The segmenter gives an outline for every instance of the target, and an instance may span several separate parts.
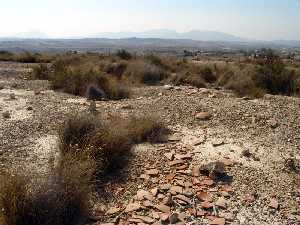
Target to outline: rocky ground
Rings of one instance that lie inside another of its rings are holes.
[[[299,173],[300,147],[300,98],[267,95],[261,99],[252,100],[235,97],[231,92],[213,89],[199,89],[192,87],[159,86],[135,88],[130,99],[118,101],[107,101],[97,102],[97,111],[106,118],[116,114],[124,117],[148,114],[154,115],[165,122],[173,132],[169,137],[169,142],[161,144],[142,144],[134,147],[129,164],[117,174],[112,174],[109,181],[102,187],[103,193],[95,198],[93,211],[91,218],[97,224],[107,223],[116,224],[209,224],[218,225],[227,224],[262,225],[266,224],[281,225],[300,223],[300,177]],[[26,79],[26,75],[30,70],[30,65],[0,62],[0,169],[12,168],[45,173],[57,155],[57,128],[68,114],[86,110],[89,104],[86,99],[52,91],[46,81],[31,81]]]

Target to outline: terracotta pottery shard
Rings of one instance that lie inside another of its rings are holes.
[[[202,192],[198,192],[197,195],[198,199],[202,201],[209,202],[213,201],[212,200],[212,198],[209,193],[201,191]]]

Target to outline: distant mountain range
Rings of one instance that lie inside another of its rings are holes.
[[[246,39],[242,38],[229,34],[221,32],[215,31],[210,31],[192,30],[188,32],[180,33],[174,30],[164,29],[160,29],[156,30],[151,30],[143,32],[117,32],[105,33],[101,33],[94,35],[90,36],[96,38],[111,38],[115,39],[122,38],[149,38],[172,39],[189,39],[198,41],[202,41],[225,42],[238,42],[249,41]]]
[[[170,39],[177,40],[182,39],[182,40],[186,39],[190,40],[208,42],[236,42],[259,43],[270,43],[282,45],[293,46],[300,46],[300,40],[282,40],[268,41],[256,40],[245,38],[240,37],[230,34],[222,32],[216,31],[194,30],[189,31],[180,33],[174,30],[168,29],[155,29],[142,32],[107,32],[90,35],[84,36],[77,36],[61,38],[52,38],[48,35],[39,30],[29,30],[31,31],[16,34],[10,37],[0,37],[0,41],[7,40],[32,39],[84,39],[88,38],[107,39],[128,39],[132,38],[149,39]]]
[[[183,33],[179,33],[173,30],[163,29],[158,30],[151,30],[143,32],[127,32],[103,33],[92,35],[85,37],[59,38],[60,39],[51,38],[39,31],[31,31],[27,33],[22,33],[12,37],[0,38],[0,50],[21,51],[27,50],[30,51],[51,51],[58,52],[67,50],[90,51],[108,51],[121,48],[126,48],[137,49],[138,51],[165,50],[169,50],[188,49],[193,50],[197,49],[202,50],[245,50],[261,48],[272,48],[283,49],[287,48],[292,49],[297,48],[300,52],[300,41],[287,40],[269,41],[261,41],[246,39],[222,32],[212,31],[205,31],[195,30]]]

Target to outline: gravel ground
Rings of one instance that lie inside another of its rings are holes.
[[[192,184],[190,188],[193,195],[186,195],[192,201],[185,205],[179,202],[171,206],[171,212],[177,212],[180,216],[176,224],[223,224],[223,218],[227,224],[300,224],[300,177],[299,172],[300,150],[300,98],[267,95],[262,99],[250,100],[238,98],[228,91],[211,89],[199,89],[185,86],[179,87],[159,86],[135,88],[130,99],[118,101],[109,101],[97,102],[97,109],[102,116],[109,117],[115,114],[126,117],[136,115],[154,115],[165,122],[174,132],[168,143],[155,145],[145,144],[136,146],[133,150],[133,158],[118,178],[105,184],[106,195],[101,197],[101,203],[107,203],[106,208],[95,201],[95,212],[101,208],[102,212],[111,209],[114,213],[100,218],[106,222],[115,221],[117,213],[119,223],[130,220],[128,224],[150,224],[158,221],[157,215],[164,217],[156,207],[147,205],[142,210],[138,209],[129,211],[124,208],[137,203],[144,204],[145,196],[135,197],[137,192],[143,190],[147,192],[156,188],[161,192],[161,196],[153,195],[152,204],[160,204],[159,196],[165,199],[168,195],[161,186],[165,184],[175,185],[180,179]],[[30,81],[23,78],[30,70],[30,65],[13,63],[0,63],[0,168],[21,168],[45,173],[53,156],[57,156],[57,128],[68,114],[88,109],[87,99],[51,91],[47,81]],[[209,177],[195,175],[191,172],[196,167],[213,161],[227,161],[225,170],[230,181],[213,181],[213,187],[201,186],[194,179],[209,179]],[[212,203],[216,206],[217,198],[226,197],[226,207],[216,207],[220,212],[213,211],[201,217],[201,199],[192,197],[198,195],[201,189],[213,196]],[[188,155],[180,165],[171,166],[174,159],[167,158],[171,156],[181,155]],[[223,190],[226,183],[234,191],[223,197]],[[296,171],[287,164],[289,160],[295,162]],[[200,112],[205,112],[211,117],[203,119]],[[168,190],[174,200],[177,193]],[[191,211],[191,202],[199,215]],[[157,169],[158,173],[152,174],[151,169]],[[176,174],[172,179],[168,179],[169,174]],[[117,208],[115,213],[111,207]]]

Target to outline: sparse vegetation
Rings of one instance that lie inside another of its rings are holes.
[[[89,170],[91,165],[78,164],[78,162],[72,165],[69,160],[69,164],[57,171],[45,177],[29,177],[23,174],[6,173],[1,175],[0,192],[0,221],[5,225],[43,225],[47,224],[58,225],[73,225],[87,218],[88,214],[88,202],[91,186],[88,179],[90,174]]]
[[[144,117],[138,118],[132,117],[134,118],[131,118],[126,126],[129,132],[131,138],[135,143],[139,143],[147,141],[153,143],[161,142],[165,142],[166,141],[166,137],[169,132],[169,131],[162,122],[161,122],[157,119],[153,117]]]
[[[53,60],[54,56],[47,54],[34,53],[26,52],[20,53],[18,54],[6,51],[0,51],[0,61],[13,61],[23,63],[49,63]]]
[[[30,73],[30,78],[32,79],[45,80],[49,80],[50,78],[50,70],[48,65],[42,63],[38,65],[33,67],[33,70],[31,74]]]
[[[130,63],[127,70],[125,76],[130,80],[134,82],[151,85],[158,84],[169,76],[169,72],[164,69],[150,63],[146,62],[142,60],[137,60],[139,61],[134,61]]]
[[[89,89],[92,85],[97,88],[103,91],[108,99],[116,100],[129,97],[130,91],[127,85],[116,78],[105,73],[100,69],[100,65],[89,63],[81,62],[81,59],[73,58],[65,61],[60,59],[53,64],[54,70],[51,76],[50,74],[50,81],[54,89],[59,89],[64,91],[64,92],[76,95],[86,96]]]
[[[51,81],[54,89],[59,89],[65,92],[77,95],[86,96],[91,99],[100,100],[105,98],[116,100],[129,97],[130,93],[128,86],[129,83],[135,85],[154,85],[166,83],[172,83],[176,85],[191,85],[200,88],[219,86],[232,90],[239,96],[244,96],[261,97],[265,94],[299,95],[300,91],[300,75],[292,65],[286,63],[271,50],[263,49],[259,57],[242,61],[222,61],[222,63],[196,63],[186,59],[179,59],[175,57],[165,57],[152,54],[144,56],[137,56],[133,58],[131,54],[125,50],[119,50],[115,56],[109,56],[105,57],[96,53],[78,54],[66,54],[61,56],[54,62],[52,68],[43,64],[33,68],[32,79],[47,79]],[[25,58],[31,58],[36,55],[24,53]],[[9,58],[7,51],[2,54]],[[97,94],[89,90],[98,90]]]
[[[119,50],[118,50],[116,54],[120,59],[126,60],[130,60],[132,57],[131,53],[130,53],[127,51],[123,49]]]
[[[98,172],[102,172],[113,165],[118,165],[124,156],[128,155],[133,144],[147,141],[152,142],[158,142],[165,141],[166,134],[168,133],[168,129],[161,123],[152,118],[147,117],[141,118],[124,119],[118,118],[114,118],[109,122],[104,122],[99,118],[89,114],[78,115],[72,116],[66,120],[60,131],[60,149],[62,157],[72,155],[75,157],[86,157],[94,159],[98,169]]]

